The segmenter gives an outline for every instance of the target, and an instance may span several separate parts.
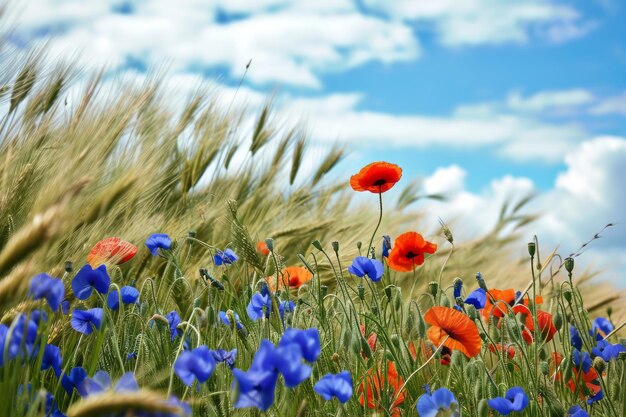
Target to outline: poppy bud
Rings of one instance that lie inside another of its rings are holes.
[[[426,334],[426,325],[424,320],[421,314],[422,313],[418,311],[418,333],[420,337],[420,338],[424,338]]]
[[[326,296],[328,293],[328,286],[324,285],[322,285],[320,286],[321,298],[327,297]]]
[[[364,300],[365,293],[365,289],[363,285],[362,284],[358,284],[357,286],[358,294],[359,299],[362,301]]]
[[[560,312],[557,311],[555,314],[554,318],[553,323],[557,331],[558,331],[561,329],[563,322],[563,318]]]
[[[469,303],[466,307],[466,312],[469,318],[473,320],[476,320],[477,316],[477,311],[474,305],[470,304]]]
[[[608,306],[606,312],[607,310],[607,316],[609,316],[609,319],[612,314],[613,312],[612,306]]]
[[[339,242],[337,241],[333,241],[331,244],[333,249],[336,254],[338,254],[339,250]]]
[[[462,367],[463,363],[463,355],[460,351],[456,350],[455,349],[452,353],[451,358],[451,362],[452,366]]]
[[[272,238],[267,238],[266,240],[265,238],[265,243],[270,252],[273,252],[274,248],[273,242],[274,244],[274,242]]]
[[[570,273],[573,271],[574,267],[574,259],[571,257],[569,257],[564,260],[564,265],[566,270]]]
[[[563,293],[564,298],[569,302],[567,303],[571,302],[572,297],[572,293],[571,290],[565,290]]]
[[[405,331],[411,336],[414,330],[415,322],[414,316],[412,314],[408,314],[405,323]]]
[[[394,286],[392,285],[388,285],[384,290],[386,296],[389,302],[391,300],[392,290]]]
[[[188,237],[191,238],[195,238],[197,234],[195,230],[191,230],[189,231],[188,232]]]
[[[444,292],[441,297],[441,305],[445,307],[451,307],[451,303],[450,300]]]
[[[547,356],[547,354],[545,350],[546,349],[540,349],[538,353],[539,353],[539,357],[541,360],[545,360]]]
[[[72,261],[66,261],[64,267],[64,268],[67,273],[71,273],[73,270],[73,265]]]
[[[597,356],[593,361],[593,368],[601,375],[606,369],[606,363],[602,357]]]
[[[489,291],[483,278],[481,273],[479,272],[477,273],[476,274],[476,279],[478,284],[480,288],[486,291]]]
[[[431,293],[434,298],[437,295],[438,291],[438,283],[434,281],[431,281],[428,285],[430,293]]]
[[[457,306],[461,307],[462,309],[464,306],[464,301],[462,297],[457,297],[455,301]]]
[[[372,358],[372,354],[371,349],[368,342],[367,341],[362,335],[360,338],[360,345],[362,354],[367,358],[370,359]]]
[[[535,242],[529,242],[528,245],[528,251],[530,256],[533,257],[534,257],[536,250],[536,246]]]
[[[401,288],[397,287],[394,296],[394,307],[396,311],[399,311],[401,309],[402,305],[402,301]]]
[[[316,240],[312,242],[312,245],[317,249],[321,251],[323,251],[323,249],[321,243],[318,241],[320,240]]]
[[[540,364],[541,371],[544,376],[545,376],[549,375],[550,371],[550,367],[548,363],[544,361],[543,360]]]
[[[360,241],[359,240],[356,244],[358,250],[360,250],[362,246],[362,242]]]
[[[488,400],[483,398],[479,401],[478,406],[478,417],[488,417],[489,415],[489,411]]]
[[[513,362],[509,361],[506,364],[507,368],[511,373],[515,371],[515,366]]]

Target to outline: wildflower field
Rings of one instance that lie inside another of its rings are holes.
[[[0,161],[0,416],[476,416],[626,416],[626,349],[623,295],[575,265],[583,250],[564,256],[532,239],[521,261],[513,255],[521,228],[532,223],[534,216],[523,214],[526,199],[506,205],[492,233],[458,245],[451,225],[427,225],[407,206],[423,197],[397,164],[375,161],[346,179],[328,175],[345,154],[334,148],[304,179],[301,168],[308,155],[305,131],[277,128],[269,105],[260,111],[250,132],[242,127],[247,110],[233,110],[219,98],[200,90],[177,114],[162,103],[168,100],[157,79],[138,87],[126,86],[121,79],[114,90],[97,73],[82,89],[74,106],[64,100],[78,71],[70,65],[49,68],[43,50],[20,55],[0,41]],[[385,199],[393,187],[404,187],[396,201]],[[244,148],[246,157],[233,166],[233,156]],[[364,197],[359,204],[352,198],[359,192]]]

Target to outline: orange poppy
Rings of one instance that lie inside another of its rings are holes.
[[[492,353],[496,354],[500,354],[500,351],[502,354],[506,354],[509,359],[510,359],[514,358],[515,354],[515,350],[513,346],[511,345],[495,344],[491,343],[493,344],[489,344],[489,349]]]
[[[572,365],[572,378],[566,382],[566,385],[574,394],[577,390],[580,398],[584,399],[586,394],[591,396],[595,396],[601,391],[601,387],[599,379],[599,375],[596,370],[592,367],[586,372]],[[553,352],[552,357],[555,367],[559,367],[562,361],[562,355],[557,352]],[[554,379],[561,382],[563,378],[562,372],[557,372]]]
[[[291,266],[282,270],[278,278],[278,288],[281,289],[287,287],[291,289],[298,288],[312,279],[313,275],[307,268],[298,266]],[[272,292],[276,291],[276,283],[277,277],[273,275],[266,278]]]
[[[400,179],[402,175],[402,169],[397,165],[385,162],[375,162],[365,166],[356,174],[350,177],[350,184],[353,190],[358,191],[368,191],[372,193],[382,193],[387,191],[393,187]]]
[[[268,256],[270,253],[270,251],[265,241],[259,241],[256,245],[256,251],[262,255],[264,256]]]
[[[92,267],[96,267],[107,262],[111,262],[119,265],[129,261],[137,254],[137,247],[132,244],[117,237],[109,237],[98,242],[91,250],[88,255],[87,260]]]
[[[424,320],[431,325],[427,332],[428,339],[436,346],[443,345],[451,350],[459,350],[468,357],[473,357],[479,354],[481,349],[482,343],[477,326],[468,316],[452,308],[439,306],[435,306],[430,308],[424,316]]]
[[[407,232],[398,236],[395,241],[394,246],[389,255],[388,260],[388,264],[390,268],[396,271],[405,272],[412,271],[414,267],[424,263],[424,253],[434,254],[437,249],[437,245],[427,241],[417,232]]]
[[[377,409],[380,403],[381,394],[385,388],[390,387],[389,396],[395,399],[390,411],[390,416],[401,416],[399,406],[403,403],[405,398],[404,393],[400,391],[404,383],[403,379],[399,375],[393,361],[387,361],[387,373],[386,378],[382,375],[381,370],[376,371],[372,368],[368,372],[364,382],[360,384],[358,389],[359,397],[359,402],[363,407],[364,403],[363,391],[366,391],[367,403],[367,408],[372,409]]]

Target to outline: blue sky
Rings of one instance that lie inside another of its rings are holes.
[[[373,160],[385,159],[402,165],[407,179],[422,178],[424,191],[448,195],[448,202],[432,206],[432,222],[439,216],[468,225],[466,237],[488,230],[503,201],[533,192],[540,194],[530,209],[547,213],[526,234],[543,233],[550,244],[562,244],[565,251],[573,250],[607,222],[625,223],[626,191],[621,179],[626,177],[626,24],[626,6],[615,0],[519,0],[512,2],[497,0],[213,0],[98,0],[22,0],[14,10],[19,25],[12,40],[19,45],[50,41],[51,58],[81,54],[84,65],[92,70],[106,64],[109,77],[138,76],[167,65],[176,96],[190,95],[199,82],[208,82],[227,97],[231,97],[248,61],[253,61],[237,100],[253,107],[262,104],[268,95],[277,91],[280,111],[293,121],[304,120],[310,129],[314,154],[322,154],[337,141],[353,152],[338,169],[346,174]],[[626,276],[626,234],[619,224],[610,237],[595,245],[594,266],[610,269],[609,278],[617,282]]]

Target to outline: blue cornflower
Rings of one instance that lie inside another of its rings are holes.
[[[227,326],[231,326],[231,324],[227,314],[225,311],[219,311],[218,316],[223,324]],[[243,326],[240,321],[239,315],[235,312],[233,312],[234,317],[236,322],[236,327],[239,331],[240,330],[244,327]]]
[[[164,250],[169,250],[171,246],[171,239],[167,234],[157,233],[151,235],[146,239],[145,244],[148,248],[153,256],[158,256],[158,249],[160,248]]]
[[[462,280],[459,278],[458,278],[454,280],[453,287],[453,295],[455,300],[461,297],[461,295],[463,284]]]
[[[452,392],[445,388],[440,388],[436,390],[431,394],[430,389],[426,387],[427,392],[420,397],[416,405],[416,408],[420,417],[434,417],[438,416],[440,411],[447,411],[450,416],[455,417],[459,417],[460,413],[457,400]]]
[[[284,383],[286,387],[291,388],[295,387],[305,380],[309,378],[313,369],[302,362],[303,356],[302,351],[299,345],[294,343],[283,346],[279,346],[279,348],[275,349],[276,355],[276,359],[273,364],[283,376]]]
[[[570,325],[570,340],[571,344],[575,349],[580,350],[582,349],[582,340],[578,331],[573,325]]]
[[[596,340],[600,340],[613,331],[614,327],[608,319],[602,317],[598,317],[593,321],[590,335],[596,339]]]
[[[351,397],[353,393],[353,388],[351,376],[349,371],[344,371],[337,374],[333,374],[329,373],[323,376],[314,386],[314,391],[321,395],[326,401],[330,401],[334,396],[342,403],[347,402]]]
[[[93,289],[94,289],[101,294],[106,294],[108,291],[110,283],[110,278],[106,270],[106,266],[103,264],[94,269],[88,263],[81,268],[72,281],[72,289],[77,299],[86,300],[91,296]]]
[[[179,335],[182,333],[177,327],[181,322],[181,319],[176,310],[172,311],[166,315],[166,319],[168,320],[171,336],[171,340],[173,340]]]
[[[279,313],[282,321],[284,318],[285,313],[290,313],[295,311],[296,306],[295,302],[291,301],[281,301],[279,304]]]
[[[138,303],[139,291],[135,288],[131,286],[123,286],[120,290],[122,302],[125,304],[131,304]],[[107,303],[108,307],[112,310],[119,310],[119,294],[117,290],[112,290],[109,294],[107,298]]]
[[[233,250],[228,248],[223,251],[217,250],[215,256],[214,254],[214,259],[215,265],[219,266],[224,265],[229,265],[233,263],[239,259]]]
[[[45,298],[53,311],[57,311],[62,300],[65,294],[65,288],[62,281],[58,278],[54,278],[47,274],[43,273],[34,276],[31,280],[29,290],[30,295],[32,295],[35,300]]]
[[[256,369],[252,368],[246,372],[236,368],[232,370],[234,378],[233,387],[236,387],[237,397],[234,404],[234,408],[241,408],[254,407],[262,411],[265,411],[270,408],[274,401],[275,389],[278,377],[278,373],[271,370]]]
[[[110,376],[106,371],[100,370],[91,378],[85,378],[81,385],[82,390],[84,393],[83,397],[101,394],[111,389],[112,385]],[[139,387],[137,383],[133,372],[126,372],[116,383],[112,390],[119,393],[139,391]]]
[[[470,293],[465,300],[464,303],[473,305],[477,309],[483,309],[485,306],[487,298],[485,290],[481,288],[478,288]]]
[[[37,309],[30,312],[30,319],[35,323],[38,325],[43,322],[44,323],[48,321],[48,317],[46,312],[43,310]]]
[[[51,344],[47,344],[44,349],[44,351],[42,359],[41,370],[46,370],[52,368],[57,376],[60,376],[61,372],[62,362],[62,358],[61,353],[59,347]]]
[[[589,417],[588,413],[584,410],[578,405],[577,405],[570,408],[567,415],[569,417]]]
[[[186,386],[191,386],[196,378],[200,384],[206,382],[212,374],[216,365],[212,352],[205,346],[201,346],[191,351],[183,351],[176,360],[174,364],[174,370],[176,374]]]
[[[1,354],[4,354],[6,342],[8,342],[8,347],[6,347],[8,359],[15,359],[24,349],[28,355],[31,355],[35,349],[35,345],[38,329],[37,323],[23,314],[19,314],[14,320],[12,325],[13,329],[9,340],[7,340],[8,332],[9,328],[3,325],[0,329],[6,329],[4,330],[0,330],[0,344],[2,348]],[[0,359],[0,364],[2,363],[2,359]]]
[[[83,385],[83,381],[88,377],[87,371],[81,367],[76,367],[71,370],[69,374],[64,374],[61,379],[61,383],[68,395],[71,395],[74,389],[76,388],[80,396],[84,396],[86,392],[82,389]]]
[[[58,409],[58,405],[55,400],[53,395],[51,394],[52,393],[46,392],[45,415],[51,417],[66,417],[64,413],[63,413]]]
[[[588,405],[591,405],[603,399],[604,398],[602,389],[600,389],[596,394],[589,397],[586,402],[587,402]]]
[[[219,350],[212,351],[213,356],[216,362],[223,362],[227,364],[232,370],[236,357],[237,349],[235,349],[228,351],[221,349],[217,349]]]
[[[621,344],[612,344],[607,341],[603,340],[598,340],[596,347],[592,348],[592,355],[601,357],[607,362],[617,358],[620,352],[626,352],[626,347]]]
[[[382,257],[388,258],[387,257],[389,256],[389,252],[392,248],[391,241],[391,239],[389,235],[385,235],[383,236],[382,253]]]
[[[70,312],[69,311],[70,304],[68,300],[64,300],[61,302],[61,306],[62,312],[65,316],[66,315]]]
[[[573,355],[573,361],[575,368],[582,369],[584,373],[588,373],[592,365],[592,361],[590,357],[589,353],[576,350],[574,350]]]
[[[160,414],[159,417],[187,417],[191,416],[192,410],[189,404],[185,402],[180,401],[176,396],[172,395],[167,401],[167,404],[178,408],[182,410],[182,414],[175,414],[171,413],[165,414]],[[147,415],[142,414],[137,417],[152,417]]]
[[[135,352],[132,352],[128,353],[126,357],[126,361],[130,361],[130,360],[135,358],[137,357],[137,353]]]
[[[524,410],[528,406],[529,400],[522,387],[513,387],[506,391],[505,397],[498,397],[488,400],[488,405],[493,409],[503,415],[507,415],[514,411],[517,412]]]
[[[272,304],[271,296],[269,293],[263,294],[256,292],[252,297],[246,309],[248,316],[253,320],[258,320],[264,317],[269,318],[271,310]]]
[[[72,311],[71,325],[75,330],[86,335],[92,334],[94,326],[98,331],[101,326],[103,318],[103,308],[93,308],[88,310],[80,310],[76,309]]]
[[[380,281],[384,273],[384,269],[383,264],[379,260],[373,259],[368,258],[363,256],[359,256],[354,259],[352,264],[348,267],[348,271],[352,274],[362,278],[367,275],[371,280],[371,281],[376,282]]]
[[[303,358],[309,362],[315,362],[321,353],[320,337],[318,329],[312,328],[304,330],[289,328],[284,333],[279,343],[279,347],[283,347],[293,343],[300,347]]]

